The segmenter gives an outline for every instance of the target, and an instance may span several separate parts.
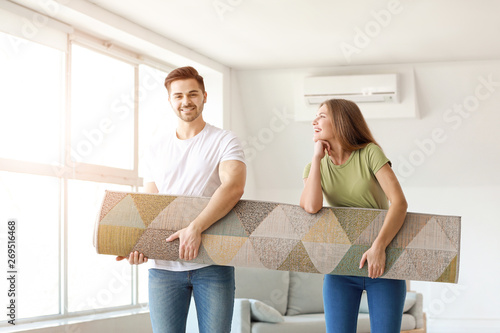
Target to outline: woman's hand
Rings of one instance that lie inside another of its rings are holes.
[[[363,267],[366,261],[368,262],[368,277],[373,278],[377,278],[383,275],[385,269],[386,257],[385,248],[376,246],[377,245],[371,245],[373,246],[364,253],[360,262],[360,269]]]
[[[329,156],[330,154],[331,156],[331,148],[329,143],[328,142],[328,141],[323,140],[319,140],[315,142],[314,149],[314,157],[320,159],[322,159],[325,155],[325,149]]]

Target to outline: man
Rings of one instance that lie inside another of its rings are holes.
[[[178,125],[175,133],[165,133],[160,140],[153,143],[146,159],[145,192],[178,195],[211,197],[207,206],[189,225],[170,236],[166,241],[179,240],[179,258],[188,261],[197,257],[201,241],[201,233],[229,212],[239,200],[243,193],[246,175],[243,150],[236,136],[228,131],[217,128],[203,121],[202,111],[207,99],[203,79],[193,67],[183,67],[174,70],[167,76],[165,83],[169,96],[170,105],[178,117]],[[234,299],[234,267],[207,265],[185,262],[154,260],[149,272],[149,303],[152,326],[155,333],[169,332],[174,333],[185,332],[187,316],[192,293],[194,298],[197,311],[200,332],[221,333],[230,331]],[[117,260],[128,259],[130,264],[141,264],[149,260],[137,251],[128,257],[117,257]]]

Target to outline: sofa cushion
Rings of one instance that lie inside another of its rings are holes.
[[[408,311],[416,302],[417,296],[416,292],[407,292],[404,305],[403,312],[404,313]],[[359,312],[362,313],[369,313],[369,310],[366,291],[363,291],[362,297],[361,299]]]
[[[415,304],[417,300],[417,293],[415,292],[407,292],[405,302],[403,311],[404,313],[411,309]]]
[[[306,314],[308,315],[286,316],[284,318],[284,322],[273,324],[262,322],[256,322],[252,323],[251,333],[290,333],[319,332],[323,333],[326,332],[325,319],[324,314]]]
[[[251,312],[251,317],[253,321],[276,323],[283,322],[284,320],[282,315],[274,308],[258,300],[253,299],[249,299]]]
[[[235,298],[242,298],[255,299],[261,301],[274,308],[282,315],[284,315],[287,308],[289,281],[289,271],[279,271],[260,268],[255,268],[235,267],[235,283],[236,287],[235,294]]]
[[[315,313],[323,313],[324,311],[322,293],[323,280],[324,276],[323,274],[319,274],[298,272],[290,272],[290,278],[288,296],[288,303],[286,315],[310,314]]]

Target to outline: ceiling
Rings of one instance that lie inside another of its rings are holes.
[[[500,1],[438,0],[402,1],[394,0],[372,0],[368,1],[352,0],[186,0],[179,1],[144,0],[94,0],[93,3],[230,67],[239,69],[308,67],[348,65],[484,59],[500,58],[500,44],[497,36],[500,31]]]
[[[368,1],[354,0],[135,0],[92,0],[87,1],[161,35],[196,52],[234,69],[263,69],[405,63],[495,59],[500,58],[500,46],[497,35],[500,30],[500,1],[492,0],[372,0]]]

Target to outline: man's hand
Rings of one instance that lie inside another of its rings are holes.
[[[179,258],[183,260],[191,260],[195,259],[198,255],[199,248],[201,243],[201,231],[193,227],[193,224],[190,224],[189,226],[180,230],[176,232],[166,239],[167,243],[178,238],[180,242],[179,247]]]
[[[142,254],[137,251],[130,253],[129,257],[119,256],[116,257],[116,261],[120,261],[124,259],[127,259],[130,264],[133,265],[137,265],[145,263],[148,261],[148,260],[149,259]]]

